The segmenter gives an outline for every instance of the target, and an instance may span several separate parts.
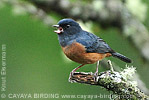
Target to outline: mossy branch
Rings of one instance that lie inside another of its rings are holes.
[[[113,71],[107,71],[99,74],[98,77],[93,77],[95,76],[91,73],[86,73],[82,72],[74,73],[74,75],[72,76],[70,81],[75,82],[87,84],[94,85],[102,86],[110,91],[112,91],[116,94],[121,95],[125,94],[126,95],[132,95],[134,99],[135,97],[141,99],[139,98],[146,100],[148,97],[139,89],[131,84],[131,82],[129,82],[125,79],[123,80],[124,76],[123,78],[121,77],[118,77],[116,73],[120,73],[118,74],[121,76],[121,73]],[[26,12],[33,17],[36,17],[44,22],[46,25],[51,27],[52,24],[56,23],[56,20],[46,13],[48,11],[43,9],[43,10],[41,9],[43,6],[40,7],[36,2],[34,2],[35,6],[29,3],[21,2],[19,0],[11,1],[5,1],[3,0],[0,2],[5,3],[11,5],[13,8],[14,10],[16,7],[20,7],[24,10],[20,12]],[[135,35],[134,34],[132,35],[132,39],[134,44],[138,44],[142,43],[141,45],[137,45],[141,50],[139,50],[143,52],[142,48],[143,49],[145,49],[145,48],[142,44],[149,44],[141,42],[140,37],[147,37],[145,38],[141,38],[144,40],[142,41],[148,42],[147,39],[148,37],[146,29],[140,22],[138,22],[137,27],[141,27],[140,26],[143,28],[135,28],[138,29],[134,32],[131,33],[139,33],[139,34]],[[129,12],[127,11],[125,12],[121,11],[121,17],[123,17],[124,18],[119,18],[123,20],[122,22],[126,22],[123,24],[123,28],[127,26],[127,28],[132,28],[129,26],[132,26],[133,27],[137,25],[132,25],[131,22],[137,22],[133,20],[131,21],[129,20],[134,18],[126,18],[128,17],[123,15],[130,15],[128,14],[124,14]],[[56,8],[55,6],[56,5],[51,2],[57,2],[56,0],[52,0],[48,2],[50,3],[44,3],[47,4],[47,7],[55,7],[52,9]],[[119,79],[121,79],[121,82],[119,83],[115,82],[114,79],[114,78]],[[97,21],[97,20],[102,18],[95,18],[96,20],[91,20],[93,19],[89,17],[91,21]],[[68,17],[77,18],[77,14],[76,16],[72,15],[71,17],[71,15]],[[66,10],[61,6],[58,7],[61,7],[62,12]],[[140,43],[137,43],[136,39],[138,40],[139,37]],[[146,55],[147,59],[148,57],[146,53],[143,53],[145,57]],[[107,23],[107,19],[110,17],[111,19],[111,16],[107,15],[110,16],[105,18],[108,18],[105,20]],[[130,31],[124,31],[125,34],[127,34],[127,32],[132,32]],[[79,19],[85,20],[83,16],[82,18]],[[83,6],[84,5],[80,5],[81,9]],[[143,32],[145,35],[140,34]],[[111,2],[115,0],[113,0],[108,1]],[[66,6],[64,6],[69,8],[70,6]],[[117,20],[117,17],[113,18]],[[103,14],[99,11],[101,13],[98,13],[102,15]],[[70,12],[68,11],[65,12],[68,13]],[[105,76],[107,77],[102,77],[100,76]],[[64,1],[66,0],[62,0],[60,1]],[[113,4],[115,3],[111,3],[109,4]],[[120,6],[118,7],[122,7],[124,6]],[[91,14],[89,13],[89,15],[93,15]],[[148,49],[144,50],[147,51]],[[41,1],[40,4],[42,4]],[[52,5],[50,6],[49,6],[50,4]],[[73,6],[71,6],[71,7],[75,7]],[[114,14],[112,13],[111,13],[112,15]],[[112,77],[112,78],[109,77],[113,76]],[[59,4],[58,2],[57,5]],[[45,4],[44,7],[46,6]],[[88,14],[83,14],[86,15]],[[109,21],[112,22],[114,21]],[[137,36],[138,38],[135,37]],[[119,0],[118,2],[120,2]],[[55,9],[54,11],[56,11]],[[107,11],[109,11],[108,9]],[[90,10],[89,12],[91,12]],[[68,14],[64,14],[66,15]],[[116,15],[118,15],[117,13]],[[100,22],[99,20],[98,22]],[[33,0],[32,1],[33,3]],[[40,8],[37,8],[38,7]],[[80,17],[80,14],[79,15]],[[103,20],[102,21],[103,23]],[[139,30],[141,31],[138,31]]]
[[[135,70],[132,66],[132,68],[128,68],[123,70],[122,72],[118,72],[111,70],[99,73],[99,74],[100,75],[96,76],[92,73],[79,72],[75,72],[70,78],[69,81],[71,82],[75,82],[84,84],[95,85],[103,87],[109,91],[112,91],[113,93],[118,95],[117,98],[119,100],[148,100],[149,98],[149,97],[142,92],[137,86],[135,82],[130,79],[133,75],[133,72],[135,72]]]

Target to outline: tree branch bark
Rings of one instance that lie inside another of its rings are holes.
[[[148,100],[149,98],[147,95],[146,95],[139,89],[132,84],[126,81],[123,77],[119,72],[105,71],[106,72],[101,72],[96,78],[93,74],[93,73],[76,72],[71,77],[69,81],[71,82],[75,82],[84,84],[95,85],[103,87],[109,91],[112,91],[113,93],[118,95],[117,99],[120,100]]]
[[[50,26],[55,23],[56,23],[56,20],[49,16],[42,10],[40,8],[36,8],[35,6],[35,9],[33,5],[27,3],[23,3],[18,1],[19,2],[12,2],[14,1],[8,2],[7,0],[7,3],[14,7],[19,5],[21,7],[26,10],[23,11],[25,11],[31,15],[32,17],[36,17],[41,20],[47,25]],[[92,74],[90,73],[86,73],[87,74]],[[80,73],[80,74],[84,74],[84,73]],[[53,0],[51,0],[49,0],[51,1]],[[34,9],[33,11],[33,7]],[[126,17],[125,19],[127,19]],[[140,80],[139,78],[138,80]],[[74,81],[76,81],[75,79]],[[54,0],[55,1],[57,0]]]

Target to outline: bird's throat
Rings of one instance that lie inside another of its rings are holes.
[[[77,36],[76,38],[77,35],[70,35],[60,34],[62,35],[58,35],[59,42],[62,47],[64,47],[71,44],[72,42],[76,40]]]

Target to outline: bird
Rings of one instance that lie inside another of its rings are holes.
[[[98,69],[99,61],[100,61],[106,57],[108,57],[112,56],[121,60],[127,63],[131,63],[133,61],[127,57],[115,51],[101,38],[90,32],[88,32],[82,29],[80,25],[74,20],[70,18],[66,18],[59,21],[58,24],[52,26],[58,29],[54,31],[58,36],[59,43],[65,55],[70,59],[75,62],[76,62],[82,65],[80,65],[71,71],[69,78],[70,77],[75,73],[73,72],[75,72],[80,68],[87,64],[93,64],[97,62],[96,70],[94,74],[96,77],[98,74]]]

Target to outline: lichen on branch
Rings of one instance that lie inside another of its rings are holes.
[[[149,98],[149,97],[142,92],[137,86],[137,84],[136,82],[131,80],[133,77],[134,72],[135,74],[135,68],[133,67],[127,67],[127,68],[120,72],[118,72],[110,70],[103,72],[99,73],[98,77],[97,75],[96,77],[93,73],[77,72],[76,72],[71,76],[69,81],[72,82],[74,82],[86,84],[95,85],[103,87],[109,91],[112,91],[113,93],[118,95],[117,98],[119,100],[148,100]]]

